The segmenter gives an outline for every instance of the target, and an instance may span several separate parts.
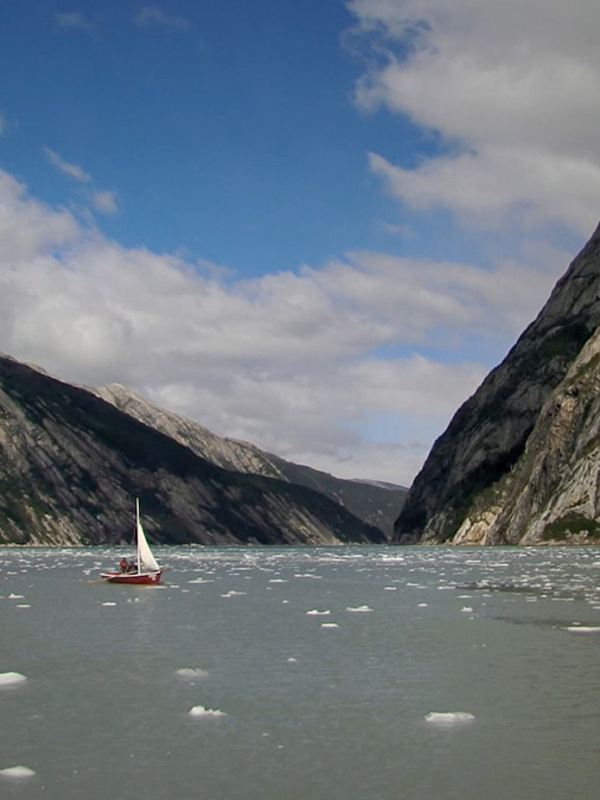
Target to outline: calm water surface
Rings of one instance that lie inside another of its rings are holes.
[[[122,552],[115,550],[0,550],[0,673],[21,672],[28,680],[0,689],[0,770],[22,765],[36,772],[29,777],[0,776],[0,798],[68,800],[383,800],[596,800],[600,795],[600,551],[588,549],[480,549],[412,548],[218,549],[184,548],[159,551],[159,558],[170,567],[160,588],[127,587],[93,583],[100,569],[115,565]]]

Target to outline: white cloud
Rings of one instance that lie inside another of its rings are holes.
[[[47,147],[43,147],[49,161],[54,166],[62,173],[79,182],[84,183],[90,183],[92,179],[90,175],[77,165],[67,162],[59,155],[54,151]]]
[[[93,207],[99,212],[105,214],[116,214],[118,210],[117,196],[115,191],[98,191],[93,194],[92,199]]]
[[[58,27],[68,29],[75,29],[86,30],[90,29],[91,26],[82,13],[72,12],[74,13],[56,13],[55,17]]]
[[[600,209],[600,143],[596,134],[600,124],[600,54],[593,37],[600,24],[600,6],[590,0],[567,4],[559,0],[532,0],[526,2],[486,0],[376,0],[354,0],[348,4],[358,20],[358,28],[373,44],[373,61],[355,90],[358,105],[373,109],[380,105],[409,116],[416,124],[440,133],[449,146],[445,155],[427,160],[412,170],[390,164],[382,153],[371,157],[371,163],[397,197],[413,208],[445,207],[465,218],[483,225],[541,226],[558,222],[580,235],[591,231]]]
[[[91,385],[118,381],[222,435],[243,438],[280,455],[348,477],[364,477],[408,483],[426,456],[432,440],[441,432],[460,403],[475,389],[488,368],[457,353],[466,329],[481,341],[492,334],[511,344],[516,330],[535,313],[555,278],[543,270],[523,272],[520,265],[502,264],[488,272],[471,265],[398,258],[369,252],[355,253],[323,265],[242,281],[179,258],[121,246],[80,225],[69,212],[58,212],[38,202],[12,176],[0,171],[0,349],[26,361],[36,363],[64,379]],[[415,342],[428,347],[430,355],[415,355]]]
[[[62,173],[75,180],[77,184],[83,184],[85,189],[80,187],[78,191],[78,202],[82,202],[88,207],[101,214],[110,215],[118,213],[117,192],[108,190],[99,190],[93,186],[93,180],[91,175],[79,166],[64,160],[59,154],[45,146],[44,151],[50,163]],[[90,216],[89,209],[82,209],[83,216]]]
[[[139,11],[135,18],[136,24],[143,25],[151,25],[153,24],[165,27],[179,29],[186,29],[192,26],[189,20],[175,15],[165,13],[160,7],[153,6],[151,7],[145,7]]]

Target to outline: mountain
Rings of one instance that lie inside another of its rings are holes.
[[[381,529],[388,538],[392,536],[394,522],[402,506],[407,491],[404,487],[367,481],[342,479],[304,465],[298,465],[261,450],[251,443],[216,435],[203,426],[186,418],[163,409],[119,384],[112,385],[90,390],[126,413],[188,447],[199,456],[224,469],[270,477],[313,489],[343,506],[354,515],[368,524]]]
[[[395,527],[393,542],[400,544],[453,542],[475,544],[529,544],[553,541],[591,541],[597,536],[600,507],[596,482],[597,438],[600,416],[597,398],[600,381],[599,335],[600,315],[600,226],[557,284],[536,320],[527,328],[501,364],[489,374],[475,394],[462,405],[441,437],[435,443],[424,466],[411,487]]]
[[[147,534],[153,542],[172,544],[326,544],[384,542],[383,531],[363,522],[339,504],[312,489],[272,477],[231,471],[210,463],[187,446],[126,413],[86,389],[68,384],[8,357],[0,355],[0,543],[47,545],[111,544],[131,541],[133,498],[140,497]]]

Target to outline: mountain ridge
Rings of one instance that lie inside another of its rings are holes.
[[[212,464],[181,443],[130,416],[88,390],[60,380],[5,355],[0,358],[0,543],[43,545],[113,544],[129,540],[132,497],[139,496],[144,510],[145,526],[151,541],[174,544],[325,544],[385,542],[383,531],[363,522],[343,507],[314,490],[270,477],[230,471]]]

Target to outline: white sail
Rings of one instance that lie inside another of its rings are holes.
[[[148,544],[140,518],[139,511],[139,503],[136,498],[136,524],[137,552],[138,568],[139,572],[143,572],[160,571],[160,567],[155,558]]]

